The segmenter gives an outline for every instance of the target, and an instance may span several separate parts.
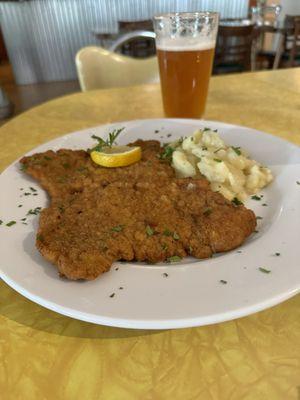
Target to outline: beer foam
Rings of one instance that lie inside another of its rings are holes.
[[[162,38],[156,42],[156,49],[167,51],[200,51],[207,50],[211,49],[215,47],[215,40],[208,38],[201,37],[191,38],[183,38],[178,37],[176,38]]]

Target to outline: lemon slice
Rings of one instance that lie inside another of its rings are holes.
[[[121,167],[130,165],[140,160],[142,155],[141,148],[137,146],[133,147],[127,146],[115,146],[111,147],[103,147],[101,151],[92,151],[90,155],[92,160],[97,164],[102,166],[111,168],[114,167]]]

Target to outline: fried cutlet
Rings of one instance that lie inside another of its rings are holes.
[[[175,257],[183,257],[189,254],[199,259],[209,257],[216,253],[230,250],[240,245],[255,230],[256,220],[254,213],[243,206],[236,206],[219,194],[212,192],[206,179],[177,179],[171,166],[166,162],[162,162],[157,156],[161,150],[159,142],[139,142],[143,149],[143,156],[141,161],[128,167],[109,169],[94,165],[87,152],[82,151],[62,150],[25,157],[20,162],[27,166],[26,171],[38,180],[49,193],[51,197],[51,206],[42,211],[36,244],[42,255],[58,267],[60,274],[70,279],[93,279],[109,269],[115,260],[134,260],[152,262],[171,260]],[[65,182],[57,181],[63,175]],[[81,174],[79,170],[85,168],[85,173]]]

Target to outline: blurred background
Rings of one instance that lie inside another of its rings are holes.
[[[94,74],[96,70],[90,67],[96,61],[78,56],[75,63],[76,54],[85,47],[95,46],[100,49],[106,60],[112,58],[112,62],[129,59],[153,59],[155,55],[154,33],[151,19],[155,14],[178,11],[218,11],[220,15],[220,23],[214,63],[213,74],[241,73],[259,70],[296,67],[300,65],[300,0],[121,0],[4,0],[0,0],[0,117],[1,123],[27,109],[52,98],[77,91],[104,87],[103,80],[94,79],[92,84],[88,86],[84,80],[83,69],[84,63],[89,63],[89,68],[84,70]],[[109,81],[109,87],[137,83],[128,78],[126,82],[113,77]],[[107,70],[100,70],[103,63],[99,57],[98,70],[105,76]],[[151,68],[149,63],[143,68]]]

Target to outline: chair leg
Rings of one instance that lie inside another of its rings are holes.
[[[281,58],[283,52],[284,40],[284,36],[285,35],[281,34],[280,35],[278,46],[275,57],[273,65],[273,70],[278,68]]]

